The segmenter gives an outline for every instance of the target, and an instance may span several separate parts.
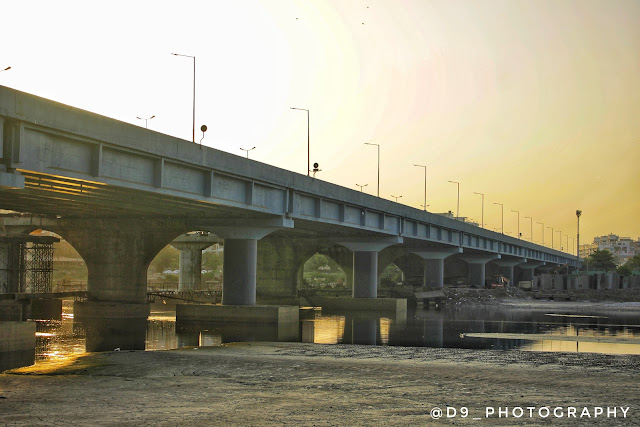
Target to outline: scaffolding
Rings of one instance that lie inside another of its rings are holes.
[[[48,236],[15,235],[0,236],[0,293],[36,293],[51,292],[53,267],[53,243],[60,241],[56,237]]]

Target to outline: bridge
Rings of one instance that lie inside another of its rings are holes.
[[[575,256],[452,219],[379,198],[361,192],[142,128],[15,90],[0,86],[0,208],[30,215],[4,221],[5,233],[25,233],[41,228],[55,232],[72,244],[88,267],[88,300],[97,303],[146,304],[147,268],[151,260],[166,245],[185,233],[197,231],[211,233],[224,244],[222,304],[227,305],[248,305],[295,296],[303,264],[317,252],[325,253],[337,261],[347,274],[353,298],[377,298],[378,275],[392,262],[420,276],[425,286],[442,287],[446,268],[451,265],[466,265],[472,285],[484,286],[486,268],[498,269],[513,280],[516,267],[524,280],[531,280],[536,270],[564,265],[578,267]],[[185,242],[180,250],[200,250],[196,241],[191,247]]]

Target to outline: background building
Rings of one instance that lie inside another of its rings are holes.
[[[629,237],[620,237],[614,234],[610,234],[602,236],[595,237],[592,243],[580,245],[579,251],[579,256],[583,258],[588,256],[596,250],[607,250],[613,254],[618,265],[621,265],[625,263],[636,254],[640,254],[640,238],[635,241]]]

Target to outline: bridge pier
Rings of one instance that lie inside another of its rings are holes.
[[[87,265],[88,275],[87,291],[89,301],[96,303],[119,303],[147,305],[147,270],[150,262],[162,248],[181,232],[174,221],[138,219],[76,219],[72,220],[63,220],[53,230],[69,241],[82,257]],[[135,312],[145,313],[144,309]]]
[[[485,267],[488,262],[501,258],[501,255],[497,254],[490,255],[468,255],[461,258],[468,263],[469,267],[469,282],[471,286],[483,288],[485,287]]]
[[[444,284],[444,260],[451,255],[462,253],[463,249],[459,247],[454,248],[414,249],[408,250],[409,252],[418,256],[424,260],[423,286],[428,287],[443,288]]]
[[[223,271],[223,282],[222,305],[255,305],[256,301],[256,282],[257,260],[257,239],[225,239],[224,244]]]
[[[501,259],[493,262],[498,265],[502,274],[509,279],[509,286],[515,286],[514,279],[515,278],[514,271],[514,266],[527,262],[526,258],[519,258],[515,259]]]
[[[178,291],[189,291],[202,289],[201,282],[202,258],[202,251],[213,244],[222,242],[222,239],[204,234],[195,233],[197,234],[187,234],[179,237],[170,243],[171,245],[180,251],[179,268],[179,280]]]
[[[545,265],[545,262],[525,262],[527,263],[518,264],[517,267],[523,271],[523,281],[531,281],[533,284],[535,277],[535,269]]]
[[[402,237],[393,236],[393,237],[377,239],[341,241],[337,243],[350,249],[353,253],[353,283],[352,298],[377,298],[378,274],[378,252],[387,247],[395,244],[402,243]]]
[[[224,240],[222,305],[256,305],[256,284],[258,255],[257,251],[258,241],[268,235],[284,228],[293,228],[293,220],[283,217],[279,217],[271,220],[231,220],[226,223],[202,228],[209,229]]]

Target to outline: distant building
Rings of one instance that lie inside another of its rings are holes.
[[[590,255],[596,250],[607,250],[613,254],[617,264],[621,265],[625,263],[636,254],[640,254],[640,238],[636,241],[628,237],[620,237],[614,234],[611,234],[603,236],[595,237],[592,243],[588,244],[580,245],[579,251],[580,257],[584,258]]]

